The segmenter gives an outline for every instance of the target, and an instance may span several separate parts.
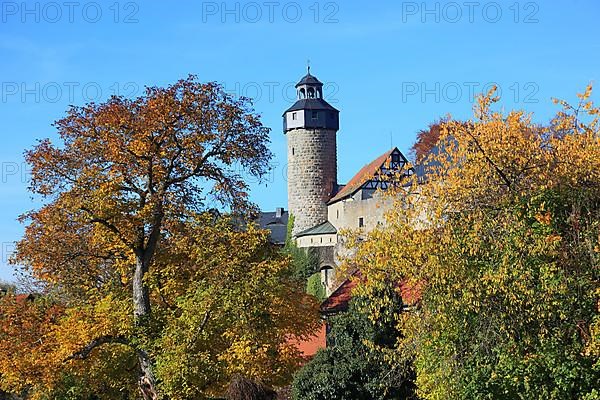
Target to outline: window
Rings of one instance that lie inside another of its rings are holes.
[[[327,288],[329,286],[331,282],[330,281],[332,277],[331,274],[332,276],[333,269],[329,266],[325,266],[321,268],[321,281],[323,285]]]
[[[298,113],[294,112],[292,114],[292,120],[297,120],[297,114]]]
[[[313,120],[317,120],[318,118],[318,112],[314,111],[312,111],[312,118]]]
[[[340,209],[336,210],[336,219],[339,219],[339,210]]]
[[[364,219],[363,217],[359,217],[358,226],[360,227],[364,227]]]
[[[293,151],[291,151],[292,155],[295,155],[295,149],[294,148],[290,149]]]

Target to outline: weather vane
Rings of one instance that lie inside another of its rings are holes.
[[[310,59],[307,59],[307,70],[309,75],[310,73],[310,67],[311,69],[310,65],[310,61],[311,63]]]

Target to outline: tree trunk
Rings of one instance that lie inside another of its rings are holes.
[[[151,312],[150,303],[149,290],[147,286],[144,282],[144,277],[148,270],[148,261],[143,252],[141,252],[137,255],[136,266],[133,281],[134,316],[136,325],[143,328],[147,326],[149,317]],[[138,349],[138,359],[140,367],[139,387],[144,400],[156,400],[159,398],[153,371],[153,364],[151,359],[144,349]]]
[[[143,253],[136,255],[136,266],[133,281],[133,290],[134,312],[136,323],[144,323],[143,320],[150,315],[150,304],[149,291],[143,280],[145,275],[148,271],[148,266]]]
[[[156,382],[152,368],[152,363],[149,357],[143,350],[138,353],[138,358],[140,366],[140,375],[138,383],[142,396],[144,400],[158,400],[159,398],[156,386]]]

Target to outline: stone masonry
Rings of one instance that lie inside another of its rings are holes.
[[[288,154],[288,208],[294,219],[293,235],[327,221],[328,215],[327,203],[334,193],[337,185],[337,164],[336,131],[323,129],[294,129],[287,132]]]

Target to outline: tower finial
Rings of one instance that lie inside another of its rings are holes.
[[[311,69],[310,62],[311,62],[310,59],[307,59],[307,71],[310,76],[310,67]]]

